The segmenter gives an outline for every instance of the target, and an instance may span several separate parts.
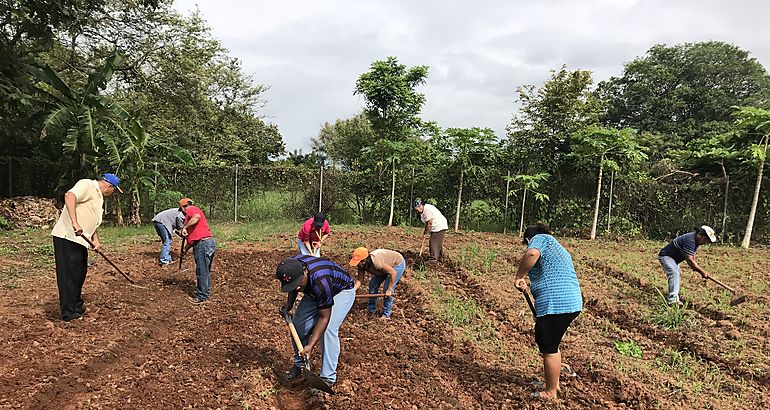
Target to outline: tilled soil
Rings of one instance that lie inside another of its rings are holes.
[[[335,396],[311,397],[302,382],[282,383],[277,376],[292,363],[289,331],[277,312],[285,297],[273,275],[277,261],[293,253],[280,237],[255,244],[232,244],[216,252],[212,275],[213,295],[210,303],[194,307],[185,300],[195,287],[194,270],[178,273],[176,263],[161,269],[155,263],[156,245],[137,245],[113,261],[141,278],[142,289],[130,286],[94,254],[83,294],[88,311],[82,320],[66,323],[59,319],[54,272],[24,280],[17,289],[3,289],[0,299],[0,408],[271,408],[284,409],[349,408],[445,409],[464,408],[770,408],[768,384],[762,370],[744,361],[721,358],[719,347],[723,337],[695,330],[680,332],[659,329],[638,318],[634,287],[603,266],[576,259],[587,307],[568,332],[562,344],[563,356],[578,376],[564,375],[559,399],[546,403],[530,398],[532,380],[542,380],[542,366],[533,339],[533,319],[521,295],[511,285],[519,248],[512,252],[506,236],[481,234],[448,236],[448,261],[428,265],[425,271],[409,271],[398,285],[392,321],[384,321],[367,314],[364,300],[358,300],[339,331],[342,348]],[[720,394],[680,386],[676,372],[661,369],[653,358],[634,360],[619,355],[612,343],[620,338],[634,339],[647,353],[669,349],[688,352],[702,365],[718,373]],[[442,314],[437,293],[475,302],[491,333],[476,332],[450,324]],[[489,249],[501,249],[496,264],[483,273],[461,266],[459,251],[469,241],[481,242]],[[361,240],[371,247],[385,246],[402,250],[411,266],[415,237],[400,231],[381,229]],[[338,232],[324,255],[345,267],[350,246],[360,241],[355,232]],[[616,285],[607,292],[607,281]]]

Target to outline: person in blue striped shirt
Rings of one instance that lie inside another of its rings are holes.
[[[583,303],[580,286],[571,256],[567,250],[551,235],[548,226],[542,223],[538,223],[526,228],[522,243],[528,247],[520,261],[514,284],[519,289],[526,290],[527,286],[525,276],[529,275],[531,292],[535,300],[535,340],[542,355],[545,380],[545,391],[532,393],[534,397],[549,399],[555,398],[559,387],[559,377],[561,369],[561,354],[559,346],[564,334],[571,323],[581,312]]]
[[[283,375],[284,380],[289,381],[297,379],[301,374],[301,370],[316,345],[323,340],[322,364],[320,376],[330,387],[336,382],[336,373],[340,352],[338,330],[355,301],[355,281],[344,269],[332,261],[310,255],[297,255],[282,260],[277,267],[276,276],[281,284],[281,290],[288,293],[287,303],[280,308],[280,313],[291,312],[300,291],[304,294],[297,307],[292,322],[305,349],[300,352],[292,338],[292,344],[294,351],[294,366]],[[314,394],[320,393],[314,390]]]

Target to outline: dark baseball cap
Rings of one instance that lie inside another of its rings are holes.
[[[281,283],[281,291],[285,292],[289,292],[296,289],[299,285],[304,274],[304,267],[302,263],[290,257],[282,260],[278,265],[276,269],[276,277]]]
[[[326,222],[326,216],[322,213],[320,212],[316,214],[315,213],[313,225],[317,228],[319,228],[323,227],[325,220]]]

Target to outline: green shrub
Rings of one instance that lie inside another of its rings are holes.
[[[638,358],[642,358],[642,349],[634,340],[622,341],[619,340],[614,342],[614,345],[617,351],[623,355]]]

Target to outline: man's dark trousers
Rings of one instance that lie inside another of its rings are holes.
[[[53,237],[55,263],[61,315],[63,320],[67,321],[79,318],[85,311],[84,302],[81,296],[82,288],[86,277],[87,269],[87,248],[77,243],[58,237]]]

